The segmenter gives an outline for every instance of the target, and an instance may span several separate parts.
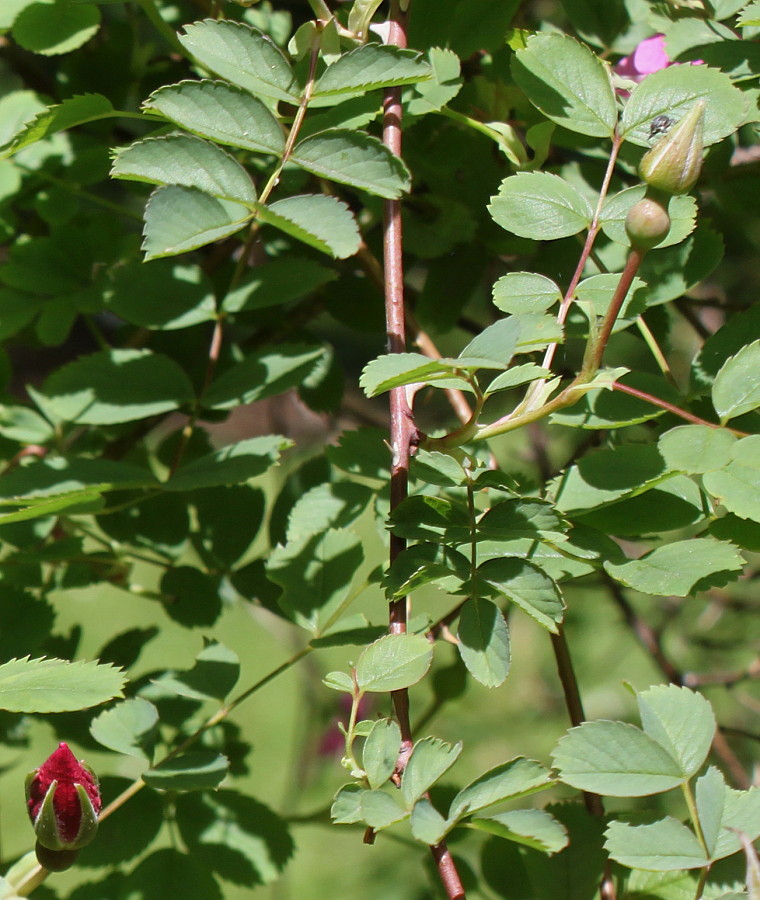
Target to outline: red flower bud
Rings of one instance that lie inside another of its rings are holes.
[[[52,851],[66,851],[77,850],[89,844],[95,836],[101,804],[98,780],[90,768],[76,759],[66,743],[60,743],[58,749],[38,768],[27,777],[26,788],[27,806],[39,845]]]

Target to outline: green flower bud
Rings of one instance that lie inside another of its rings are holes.
[[[660,243],[668,234],[671,224],[671,220],[666,207],[658,200],[648,196],[633,205],[626,216],[625,229],[633,248],[639,250],[648,250]]]
[[[703,127],[704,101],[699,100],[679,122],[673,126],[642,158],[639,168],[639,174],[648,185],[671,195],[680,195],[688,192],[696,182],[701,171],[703,150]]]

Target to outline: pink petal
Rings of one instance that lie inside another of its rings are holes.
[[[667,67],[670,61],[665,50],[664,34],[657,34],[641,42],[636,48],[633,54],[633,62],[635,70],[642,75],[646,75]]]

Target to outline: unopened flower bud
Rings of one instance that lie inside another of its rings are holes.
[[[639,168],[639,174],[648,185],[667,194],[676,195],[687,193],[697,181],[701,170],[703,150],[703,129],[704,101],[699,100],[681,120],[671,127],[669,131],[643,156]]]
[[[671,220],[666,207],[657,199],[647,196],[633,205],[626,216],[625,229],[633,248],[639,250],[648,250],[660,243],[668,234],[671,224]]]
[[[101,804],[98,780],[90,768],[76,759],[66,743],[61,743],[56,751],[38,768],[27,777],[26,788],[27,805],[39,847],[52,851],[76,851],[90,843],[95,836]],[[42,859],[38,851],[38,856],[43,867],[50,868]]]

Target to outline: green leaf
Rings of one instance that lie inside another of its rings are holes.
[[[737,578],[745,563],[733,545],[719,542],[709,538],[694,538],[659,547],[640,558],[618,565],[607,562],[603,565],[607,572],[624,585],[647,594],[685,597],[708,586],[721,586]]]
[[[616,797],[635,797],[651,795],[672,789],[686,781],[679,765],[657,742],[635,726],[620,722],[600,720],[586,723],[571,729],[559,742],[553,754],[554,763],[563,781],[578,789]]]
[[[427,672],[432,662],[433,647],[424,636],[411,634],[390,634],[379,639],[364,650],[360,656],[356,668],[356,676],[358,685],[361,691],[384,692],[399,690],[410,686],[421,680]]]
[[[550,771],[543,765],[533,760],[518,757],[486,772],[461,790],[452,801],[448,818],[453,822],[500,802],[517,799],[551,787],[553,783]]]
[[[281,125],[265,105],[245,90],[236,86],[217,81],[204,80],[200,81],[182,81],[177,84],[165,86],[154,92],[143,104],[144,108],[157,111],[166,118],[190,132],[220,143],[253,151],[281,155],[285,146],[285,138]]]
[[[431,72],[430,67],[419,53],[390,46],[372,43],[361,46],[343,55],[330,66],[317,81],[312,95],[314,98],[339,97],[344,94],[362,92],[397,85],[412,84],[430,78]]]
[[[302,494],[295,502],[289,514],[286,536],[287,543],[308,538],[329,528],[348,528],[358,519],[373,498],[373,492],[364,485],[350,482],[321,483]]]
[[[228,445],[195,460],[182,467],[167,481],[163,485],[164,489],[174,491],[186,491],[240,483],[261,475],[278,462],[282,451],[291,446],[291,440],[278,435],[264,435],[254,438],[250,438]]]
[[[158,711],[154,705],[146,700],[138,697],[126,700],[97,716],[90,724],[90,733],[98,743],[116,752],[148,760],[152,758],[153,749],[158,733]]]
[[[476,680],[487,687],[495,687],[503,683],[509,673],[510,665],[510,646],[508,625],[500,609],[489,600],[482,598],[470,598],[464,603],[460,615],[457,636],[459,652],[468,670]]]
[[[555,424],[592,429],[609,428],[619,428],[652,420],[665,414],[666,410],[638,397],[613,389],[588,392],[580,401],[569,408],[552,415],[551,420]],[[659,376],[637,372],[622,375],[614,380],[625,386],[631,387],[677,406],[683,402],[680,396],[670,382]]]
[[[457,377],[457,360],[447,359],[434,360],[422,354],[401,352],[384,355],[369,362],[361,373],[360,386],[370,398],[393,388],[415,383],[436,384],[440,383],[442,387],[449,387],[451,382],[456,382],[457,386],[468,388],[468,384],[463,377]],[[470,370],[463,365],[459,367],[464,371]],[[487,359],[480,361],[488,366]]]
[[[108,665],[82,661],[70,662],[58,659],[32,659],[26,657],[21,659],[14,659],[0,665],[0,708],[11,712],[36,713],[64,712],[85,709],[121,696],[126,679],[121,669]]]
[[[551,503],[544,500],[525,497],[516,497],[494,503],[479,519],[477,525],[478,534],[486,539],[500,539],[505,541],[526,537],[534,539],[546,539],[556,541],[564,541],[568,526],[560,517]]]
[[[254,267],[224,297],[220,307],[227,313],[236,314],[280,305],[310,294],[337,277],[336,273],[312,260],[288,254],[288,257],[280,257]]]
[[[142,779],[150,787],[159,790],[183,792],[197,790],[207,790],[217,788],[227,775],[230,763],[226,757],[213,751],[197,751],[183,754],[160,764],[144,773]]]
[[[82,6],[59,0],[37,0],[23,8],[13,21],[13,38],[23,49],[48,56],[67,53],[78,48],[88,41],[99,29],[101,18],[100,10],[95,6]]]
[[[578,513],[640,493],[666,476],[666,466],[655,446],[640,445],[624,445],[591,453],[572,466],[552,484],[557,510],[567,514]]]
[[[498,364],[500,368],[507,368],[522,336],[521,317],[513,317],[501,319],[485,328],[463,348],[459,356],[461,360],[474,359],[491,360]]]
[[[171,411],[192,401],[194,393],[190,381],[178,364],[168,357],[148,350],[114,349],[81,357],[57,370],[46,381],[44,387],[47,408],[63,420],[80,424],[104,425],[132,421]]]
[[[391,199],[397,199],[410,190],[411,178],[405,164],[378,139],[366,134],[346,129],[331,129],[311,136],[297,144],[290,157],[290,161],[312,173],[330,180],[349,185],[379,196]]]
[[[607,66],[587,47],[570,37],[558,34],[537,34],[530,37],[525,48],[517,51],[512,61],[512,74],[517,84],[533,104],[550,120],[572,131],[595,137],[612,137],[617,123],[617,105]]]
[[[184,897],[202,897],[206,900],[222,900],[222,892],[209,867],[198,860],[198,854],[181,853],[178,849],[166,847],[155,851],[143,858],[140,862],[128,875],[117,882],[118,886],[115,890],[107,882],[104,889],[100,883],[95,885],[96,892],[105,889],[112,897],[118,890],[118,895],[127,900],[159,900],[174,893]]]
[[[760,0],[752,0],[752,2],[742,11],[737,24],[741,27],[751,27],[760,26]]]
[[[497,280],[493,287],[493,300],[496,307],[508,314],[516,314],[543,312],[562,300],[562,293],[554,281],[542,275],[526,272],[511,272]]]
[[[378,7],[380,6],[381,0],[357,0],[352,5],[349,12],[347,25],[348,29],[363,38],[366,38],[371,20]]]
[[[167,136],[146,138],[116,152],[111,171],[112,177],[161,185],[174,185],[197,189],[205,194],[221,199],[231,200],[251,207],[257,201],[255,188],[246,170],[230,155],[215,144],[198,137],[187,135],[172,134]]]
[[[536,240],[551,240],[574,235],[591,225],[592,213],[588,200],[569,183],[556,175],[536,172],[528,173],[523,172],[505,179],[488,207],[492,217],[502,228],[519,236]]]
[[[699,822],[704,839],[708,855],[712,858],[715,851],[721,828],[726,796],[726,786],[722,775],[714,766],[710,766],[703,776],[697,779],[694,791]]]
[[[691,381],[694,389],[701,394],[709,393],[718,372],[729,357],[736,354],[746,345],[748,335],[754,335],[760,328],[760,305],[756,304],[747,309],[728,318],[720,328],[706,340],[692,362]]]
[[[360,539],[347,530],[330,529],[321,534],[305,536],[300,540],[276,547],[270,554],[267,563],[267,576],[284,590],[278,601],[285,614],[297,624],[318,636],[330,626],[347,597],[351,582],[364,557]]]
[[[132,261],[118,267],[113,271],[110,287],[105,290],[104,301],[107,307],[128,322],[147,328],[165,330],[171,330],[183,328],[214,319],[216,312],[212,284],[200,267],[161,261],[148,264]]]
[[[557,853],[568,845],[567,829],[551,815],[543,810],[526,809],[506,812],[486,818],[476,818],[470,823],[472,827],[545,853]]]
[[[484,582],[516,604],[543,627],[556,635],[558,631],[557,624],[563,621],[565,607],[559,589],[555,583],[543,570],[533,563],[519,557],[504,556],[499,558],[488,559],[479,566],[477,572],[478,580]]]
[[[111,102],[101,94],[83,94],[66,99],[62,103],[51,106],[39,113],[16,134],[7,149],[1,154],[0,158],[5,158],[55,133],[92,121],[112,116],[114,111]]]
[[[25,407],[0,405],[0,434],[9,440],[27,444],[31,443],[44,444],[54,436],[53,426],[37,412]]]
[[[401,783],[401,793],[405,806],[409,809],[454,765],[462,750],[462,743],[452,744],[433,737],[428,737],[416,742],[403,773]]]
[[[333,690],[353,694],[354,688],[353,680],[349,674],[339,671],[329,672],[321,682],[327,687]]]
[[[723,466],[707,473],[703,479],[706,490],[715,497],[731,512],[742,518],[760,522],[760,458],[757,453],[760,448],[760,436],[752,435],[735,442],[723,459]]]
[[[376,721],[364,744],[362,752],[362,760],[367,779],[371,788],[375,789],[381,787],[390,777],[394,772],[399,756],[401,745],[401,734],[398,724],[392,719],[387,718]]]
[[[440,542],[442,538],[447,543],[464,543],[470,540],[470,522],[467,508],[462,504],[440,496],[412,495],[397,505],[389,517],[391,529],[396,535],[414,540]]]
[[[412,808],[410,823],[413,837],[417,840],[432,846],[439,844],[447,832],[448,824],[441,814],[433,807],[429,800],[422,798]]]
[[[666,432],[659,438],[658,448],[669,469],[690,474],[701,474],[720,469],[724,466],[731,455],[733,446],[736,442],[735,436],[725,429],[711,427],[704,425],[685,425],[676,427]]]
[[[661,745],[668,754],[678,762],[684,777],[689,778],[699,770],[707,757],[716,729],[716,724],[711,705],[702,695],[675,685],[658,685],[636,695],[644,733]]]
[[[466,556],[458,551],[439,543],[423,542],[404,549],[395,558],[383,582],[386,595],[389,599],[401,598],[428,584],[435,583],[445,590],[455,593],[463,582],[469,577],[470,563]]]
[[[714,407],[720,418],[722,423],[757,408],[760,404],[760,340],[744,346],[736,355],[726,360],[716,376],[712,389],[712,399]]]
[[[749,790],[739,791],[726,787],[719,834],[713,856],[716,860],[724,858],[738,852],[746,840],[753,843],[760,835],[760,788],[753,786]]]
[[[276,348],[269,348],[252,353],[246,359],[222,373],[210,386],[203,399],[204,405],[212,409],[229,409],[282,393],[290,388],[301,384],[324,355],[324,348],[319,346],[279,344]]]
[[[650,147],[650,127],[652,119],[659,115],[666,115],[678,121],[701,99],[705,102],[703,122],[703,140],[705,146],[709,146],[732,134],[742,122],[746,111],[746,99],[740,90],[733,86],[729,77],[716,69],[705,66],[675,66],[661,69],[647,76],[632,92],[625,106],[619,131],[624,138],[641,147]]]
[[[354,255],[360,247],[361,239],[356,221],[346,204],[334,197],[323,195],[299,195],[277,201],[266,207],[258,206],[258,215],[260,219],[326,254],[342,259]]]
[[[217,641],[206,645],[196,656],[196,661],[192,669],[163,678],[161,682],[162,687],[175,692],[180,696],[196,700],[224,700],[238,681],[240,670],[240,663],[236,653]]]
[[[225,79],[253,94],[297,104],[300,92],[287,59],[271,40],[260,32],[244,24],[227,20],[217,21],[207,19],[184,27],[185,33],[177,36],[188,52],[205,67]]]
[[[551,370],[543,368],[532,363],[527,363],[520,365],[516,365],[494,378],[483,392],[487,397],[499,391],[506,390],[541,379],[549,378],[552,374]]]
[[[630,246],[630,240],[625,229],[625,219],[630,209],[645,196],[647,188],[643,184],[627,188],[607,198],[601,211],[600,222],[603,231],[608,238],[624,246]],[[697,206],[694,198],[688,195],[671,197],[668,206],[668,214],[672,223],[667,235],[656,247],[659,249],[680,243],[693,231],[696,225]]]
[[[147,261],[186,252],[235,234],[251,220],[252,214],[247,207],[235,202],[220,200],[194,188],[175,185],[160,186],[151,194],[145,209],[144,239],[142,246]]]
[[[670,871],[704,867],[708,861],[696,836],[688,827],[670,816],[649,825],[634,826],[621,822],[612,822],[607,829],[605,846],[612,858],[621,864],[634,868],[640,868],[658,871]]]

